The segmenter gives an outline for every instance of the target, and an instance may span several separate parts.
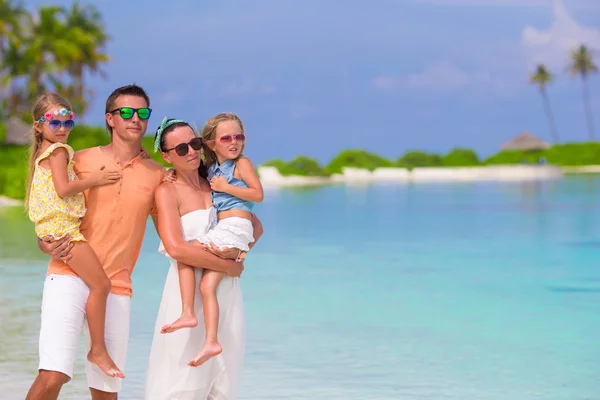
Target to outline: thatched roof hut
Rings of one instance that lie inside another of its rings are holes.
[[[11,117],[6,124],[6,134],[5,143],[15,145],[25,145],[30,143],[31,133],[31,126],[27,124],[17,117]]]
[[[550,147],[550,144],[546,142],[532,134],[528,132],[523,132],[516,137],[502,145],[501,148],[503,150],[517,150],[528,151],[541,150]]]

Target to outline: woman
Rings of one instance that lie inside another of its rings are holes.
[[[202,142],[198,140],[192,128],[184,121],[164,119],[155,138],[155,150],[160,149],[165,160],[173,165],[177,171],[177,180],[173,183],[165,183],[156,190],[156,202],[158,209],[158,227],[161,243],[159,250],[170,258],[170,265],[156,322],[146,379],[145,396],[146,400],[232,400],[238,398],[238,388],[245,348],[245,325],[242,295],[238,278],[225,277],[218,288],[217,295],[220,308],[219,337],[223,348],[223,352],[199,367],[191,367],[187,365],[203,344],[205,329],[203,325],[201,296],[195,296],[194,308],[200,322],[197,327],[180,329],[171,333],[161,333],[161,328],[181,315],[182,307],[177,262],[168,255],[177,256],[178,251],[188,240],[201,247],[194,239],[201,237],[208,231],[213,217],[211,189],[206,177],[206,169],[201,164],[200,151]],[[238,250],[224,251],[210,248],[211,252],[224,258],[235,259],[238,255]],[[256,240],[262,234],[262,227],[255,217],[253,223]],[[196,281],[200,282],[202,268],[195,268]],[[206,265],[212,269],[227,272],[226,267]]]

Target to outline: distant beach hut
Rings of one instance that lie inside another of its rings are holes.
[[[532,134],[528,132],[525,132],[520,134],[516,137],[502,145],[501,150],[520,150],[526,152],[537,151],[549,148],[550,144],[546,142]]]
[[[5,143],[13,145],[25,145],[30,143],[31,126],[27,124],[18,117],[11,117],[6,124],[6,134]]]

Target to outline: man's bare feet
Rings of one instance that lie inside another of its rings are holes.
[[[198,322],[197,318],[193,315],[186,316],[182,316],[172,323],[164,325],[161,329],[161,333],[165,334],[166,333],[170,333],[182,328],[192,328],[197,326]]]
[[[118,368],[105,349],[103,350],[99,350],[91,349],[88,353],[87,357],[88,361],[98,366],[106,375],[110,377],[121,378],[125,377],[122,371]]]
[[[201,365],[211,358],[221,353],[222,349],[221,345],[217,342],[206,342],[202,348],[199,352],[188,364],[189,366],[196,367]]]

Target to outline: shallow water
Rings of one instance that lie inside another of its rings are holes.
[[[543,183],[378,185],[354,187],[334,186],[309,189],[267,191],[265,203],[256,206],[267,233],[250,254],[242,281],[247,315],[248,340],[241,399],[281,399],[568,400],[600,398],[600,348],[596,343],[600,325],[600,271],[597,266],[600,255],[600,177],[569,178]],[[37,251],[33,228],[20,209],[0,209],[0,384],[9,399],[22,399],[34,376],[37,363],[37,341],[41,292],[47,259]],[[151,222],[135,272],[131,340],[122,399],[140,399],[153,326],[167,270],[167,260],[157,253],[158,239]],[[85,375],[79,372],[63,390],[61,399],[86,398]],[[82,371],[83,347],[77,370]]]

